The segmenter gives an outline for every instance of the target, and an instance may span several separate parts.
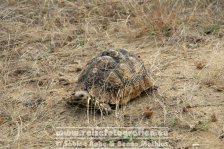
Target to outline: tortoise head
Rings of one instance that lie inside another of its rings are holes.
[[[86,91],[74,91],[76,92],[72,93],[69,99],[69,103],[71,104],[75,104],[80,105],[87,106],[89,100],[90,102],[91,98],[90,94]]]
[[[102,103],[97,99],[93,97],[86,91],[75,91],[70,97],[68,101],[68,104],[80,105],[83,106],[96,109],[96,110],[100,110],[103,114],[107,114],[111,113],[112,110],[111,109],[110,105],[106,103]]]

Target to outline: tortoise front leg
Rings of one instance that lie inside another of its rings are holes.
[[[103,115],[107,115],[112,113],[112,110],[109,104],[105,103],[100,103],[99,101],[95,101],[95,109],[100,111]]]

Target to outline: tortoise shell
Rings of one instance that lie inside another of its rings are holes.
[[[138,96],[144,91],[152,87],[153,83],[148,71],[146,69],[142,60],[138,57],[124,49],[120,49],[116,50],[107,50],[100,53],[95,57],[89,61],[81,73],[78,79],[77,84],[77,90],[83,90],[88,92],[93,98],[97,98],[101,103],[116,104],[125,105],[131,100]]]

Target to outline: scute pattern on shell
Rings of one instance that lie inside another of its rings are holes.
[[[134,83],[144,79],[144,77],[149,74],[148,73],[144,66],[143,61],[136,56],[123,49],[120,49],[116,50],[108,50],[104,51],[99,54],[94,58],[87,63],[86,67],[82,72],[79,78],[77,83],[81,89],[87,90],[87,91],[92,89],[93,88],[97,88],[102,91],[104,92],[108,92],[113,93],[117,92],[121,89],[125,88],[125,87],[134,85]]]

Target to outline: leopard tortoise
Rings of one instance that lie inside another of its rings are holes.
[[[112,50],[111,49],[102,52],[92,59],[87,64],[82,71],[80,75],[76,84],[76,89],[69,98],[68,103],[71,104],[82,105],[82,106],[94,108],[104,112],[105,113],[111,113],[111,106],[116,105],[125,105],[131,100],[135,98],[145,91],[155,87],[149,73],[146,69],[142,60],[138,57],[124,49]]]

